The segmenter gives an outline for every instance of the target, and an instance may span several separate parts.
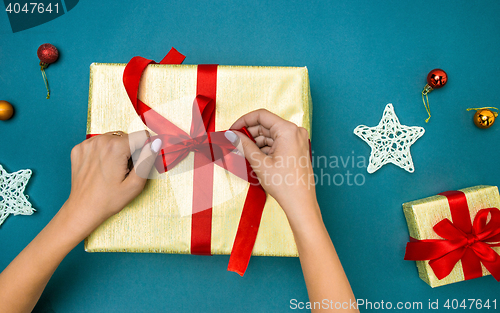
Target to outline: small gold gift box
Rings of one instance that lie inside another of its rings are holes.
[[[439,239],[443,239],[434,231],[434,226],[445,219],[456,224],[458,222],[452,219],[451,205],[448,199],[445,195],[437,195],[427,198],[402,204],[409,230],[409,236],[416,240]],[[465,212],[471,222],[475,221],[477,214],[483,209],[496,208],[500,208],[500,198],[497,186],[477,186],[458,190],[465,194],[467,210],[468,206],[468,214]],[[465,280],[463,264],[461,259],[457,262],[451,271],[449,275],[439,280],[429,263],[429,260],[421,260],[416,262],[420,278],[430,285],[431,287],[435,287]],[[481,263],[482,276],[490,275],[490,273],[485,267],[483,263]],[[492,247],[493,251],[500,255],[500,247]]]

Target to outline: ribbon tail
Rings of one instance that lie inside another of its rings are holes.
[[[480,258],[478,257],[474,251],[474,250],[469,247],[470,248],[465,248],[466,251],[465,251],[463,256],[461,260],[462,260],[462,266],[465,280],[468,280],[477,278],[482,277],[482,270]]]
[[[461,248],[451,252],[447,254],[442,257],[429,261],[429,264],[437,278],[440,280],[444,278],[450,274],[456,264],[463,256],[465,252],[465,248]]]
[[[181,64],[184,60],[186,57],[179,52],[174,48],[172,47],[170,51],[167,54],[160,62],[160,64]]]
[[[237,273],[241,276],[243,276],[247,268],[255,242],[260,224],[263,211],[266,200],[266,193],[260,184],[254,184],[250,183],[250,185],[243,209],[235,240],[233,246],[228,266],[228,271],[232,271]]]
[[[500,282],[500,256],[498,256],[495,261],[492,262],[482,261],[483,264],[490,273],[495,279],[498,282]]]

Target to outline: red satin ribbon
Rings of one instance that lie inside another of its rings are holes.
[[[449,275],[457,262],[461,259],[465,280],[481,277],[482,273],[481,262],[496,280],[500,282],[500,257],[491,247],[500,246],[500,210],[496,208],[488,208],[480,210],[476,215],[472,224],[465,194],[459,191],[450,191],[440,194],[447,197],[449,204],[453,222],[445,218],[432,227],[437,234],[445,240],[437,240],[433,239],[421,240],[411,239],[406,248],[405,260],[430,260],[429,264],[438,279],[442,279]],[[488,223],[489,214],[491,218]]]
[[[225,131],[215,132],[215,120],[217,72],[217,65],[198,65],[197,78],[197,95],[193,104],[193,114],[190,134],[186,133],[137,98],[140,81],[143,72],[149,64],[158,64],[152,60],[136,56],[130,60],[124,71],[123,81],[125,88],[135,110],[145,125],[158,134],[147,141],[150,142],[157,138],[162,139],[162,146],[158,157],[155,162],[155,166],[160,173],[166,172],[174,167],[186,157],[190,152],[194,152],[193,209],[191,235],[191,254],[211,255],[212,200],[213,188],[213,166],[204,166],[213,163],[218,165],[241,178],[247,180],[250,184],[235,238],[227,270],[236,272],[242,276],[247,268],[255,242],[266,200],[266,195],[250,165],[242,156],[232,153],[236,149],[224,136]],[[159,64],[181,64],[185,57],[173,48]],[[254,140],[246,128],[237,130]],[[240,165],[246,163],[246,168]],[[94,135],[87,135],[88,138]]]

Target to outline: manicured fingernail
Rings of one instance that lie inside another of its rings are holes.
[[[225,132],[225,136],[232,144],[236,146],[238,142],[239,138],[235,133],[229,130]]]
[[[151,149],[154,153],[158,153],[160,149],[162,144],[162,140],[157,138],[157,139],[154,140],[151,145]]]

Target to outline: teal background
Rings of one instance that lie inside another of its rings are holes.
[[[17,109],[13,119],[0,122],[0,162],[9,172],[30,168],[34,172],[26,191],[37,212],[31,216],[10,216],[0,228],[0,269],[4,268],[51,219],[70,194],[70,149],[85,138],[89,76],[89,66],[92,62],[125,63],[136,54],[159,61],[172,46],[187,56],[186,64],[213,63],[233,65],[308,66],[314,107],[312,145],[315,156],[369,157],[370,147],[352,133],[357,124],[376,126],[386,104],[393,103],[401,124],[425,127],[426,133],[411,148],[416,171],[411,174],[391,164],[370,175],[365,169],[351,166],[335,168],[316,168],[317,173],[365,175],[364,185],[317,186],[318,198],[326,224],[357,298],[375,302],[421,301],[426,309],[429,300],[439,299],[441,308],[445,299],[497,299],[500,286],[491,276],[432,289],[418,277],[414,262],[402,260],[409,233],[400,204],[446,191],[482,184],[498,185],[499,125],[483,131],[474,126],[468,107],[498,106],[500,61],[500,1],[107,1],[83,1],[61,17],[25,31],[12,33],[6,12],[0,14],[0,99],[10,101]],[[244,278],[226,271],[228,256],[202,256],[157,254],[85,253],[81,243],[63,261],[45,290],[34,312],[290,312],[290,299],[307,302],[307,294],[298,258],[253,257]],[[449,81],[445,87],[429,94],[433,118],[425,125],[426,112],[420,96],[428,71],[440,67],[448,73]],[[60,49],[60,59],[47,70],[52,98],[47,100],[36,54],[37,47],[47,41]]]

